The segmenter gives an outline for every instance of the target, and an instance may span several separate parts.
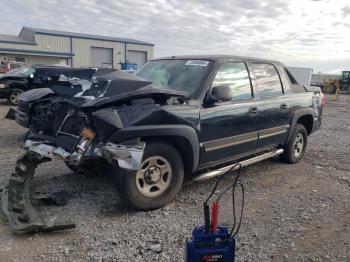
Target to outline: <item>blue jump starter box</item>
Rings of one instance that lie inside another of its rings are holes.
[[[192,240],[187,240],[185,245],[185,262],[233,262],[235,259],[235,241],[234,237],[230,236],[227,228],[223,226],[219,225],[215,233],[209,232],[206,230],[205,226],[199,226],[194,229],[192,233]]]

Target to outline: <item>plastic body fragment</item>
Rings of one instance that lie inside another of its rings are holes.
[[[75,228],[75,223],[63,223],[55,222],[56,218],[53,218],[46,222],[40,216],[33,207],[31,203],[31,187],[36,167],[42,163],[50,161],[50,159],[42,157],[41,155],[31,151],[27,151],[26,153],[19,157],[16,163],[15,171],[11,176],[7,186],[2,191],[0,205],[1,205],[1,209],[5,215],[12,229],[16,233],[25,233],[44,232],[69,229]]]

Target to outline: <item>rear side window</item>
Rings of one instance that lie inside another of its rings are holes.
[[[256,83],[261,96],[263,97],[270,96],[277,96],[282,94],[283,93],[282,88],[281,81],[276,69],[272,64],[257,63],[253,63],[253,67],[255,75]]]
[[[294,77],[286,67],[285,70],[291,83],[295,85],[298,85],[298,83],[295,79]]]
[[[229,86],[232,92],[232,100],[245,99],[251,99],[252,97],[251,85],[249,75],[245,64],[241,62],[229,62],[222,65],[221,66],[218,71],[213,82],[212,86],[220,86],[225,85]]]

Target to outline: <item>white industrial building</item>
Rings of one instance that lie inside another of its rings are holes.
[[[26,27],[23,27],[18,36],[10,35],[0,35],[0,62],[6,60],[22,62],[26,65],[37,64],[62,64],[74,67],[107,67],[120,69],[120,62],[131,61],[139,66],[153,58],[153,44],[137,40],[123,38],[102,36],[68,32],[50,30]]]

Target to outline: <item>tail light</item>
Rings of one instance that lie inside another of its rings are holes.
[[[322,108],[326,107],[325,106],[325,96],[323,92],[321,91],[320,91],[321,105]]]

